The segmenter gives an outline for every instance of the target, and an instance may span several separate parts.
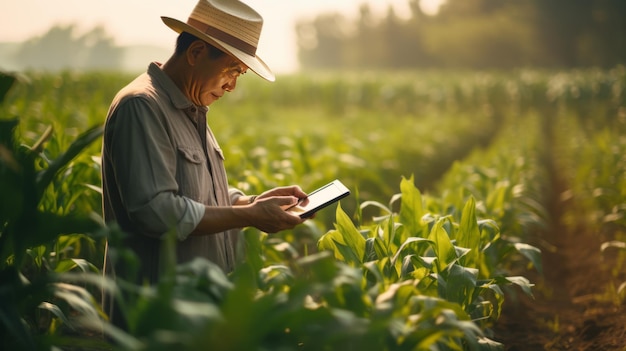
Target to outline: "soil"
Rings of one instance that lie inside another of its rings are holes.
[[[544,274],[524,275],[537,285],[533,288],[534,299],[522,294],[515,295],[518,299],[511,301],[507,295],[503,313],[494,329],[495,335],[494,339],[504,344],[506,350],[514,351],[531,350],[595,350],[599,351],[614,350],[626,351],[626,309],[624,305],[610,299],[607,293],[611,284],[620,284],[610,271],[612,261],[600,252],[600,240],[591,233],[583,231],[554,231],[551,244],[546,243],[542,244],[544,270]]]
[[[614,239],[614,232],[606,229],[591,228],[581,219],[589,217],[576,210],[576,197],[572,196],[565,181],[558,173],[558,169],[548,159],[547,166],[552,177],[549,191],[551,200],[547,209],[552,221],[547,230],[536,233],[530,243],[542,250],[543,276],[534,271],[519,272],[536,284],[533,288],[534,299],[520,293],[505,297],[504,312],[494,328],[494,339],[504,344],[506,350],[514,351],[531,350],[585,350],[602,351],[613,350],[626,351],[626,301],[616,295],[617,286],[626,281],[626,271],[615,272],[619,258],[616,252],[601,251],[601,243]]]

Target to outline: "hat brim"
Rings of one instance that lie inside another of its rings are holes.
[[[216,39],[181,21],[168,17],[161,17],[162,21],[173,30],[178,33],[187,32],[232,55],[248,66],[248,68],[264,79],[271,82],[275,81],[275,77],[271,70],[263,60],[259,57],[250,55],[220,40]]]

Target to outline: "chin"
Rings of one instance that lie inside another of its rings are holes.
[[[219,97],[216,97],[212,95],[209,97],[204,101],[203,102],[204,106],[208,106],[215,102],[219,100]]]

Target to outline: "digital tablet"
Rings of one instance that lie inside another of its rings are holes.
[[[316,212],[325,207],[349,195],[350,193],[349,189],[342,183],[338,180],[335,180],[310,193],[306,198],[302,199],[295,205],[287,210],[298,214],[302,218],[307,218],[311,216]]]

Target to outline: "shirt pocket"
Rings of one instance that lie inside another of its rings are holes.
[[[179,188],[178,194],[208,205],[209,196],[212,192],[211,182],[212,182],[211,176],[208,170],[206,157],[203,150],[199,148],[187,147],[178,147],[177,181]]]
[[[189,162],[193,164],[201,164],[205,162],[205,158],[204,154],[202,150],[198,148],[180,147],[178,147],[179,154],[181,155],[183,160]]]

